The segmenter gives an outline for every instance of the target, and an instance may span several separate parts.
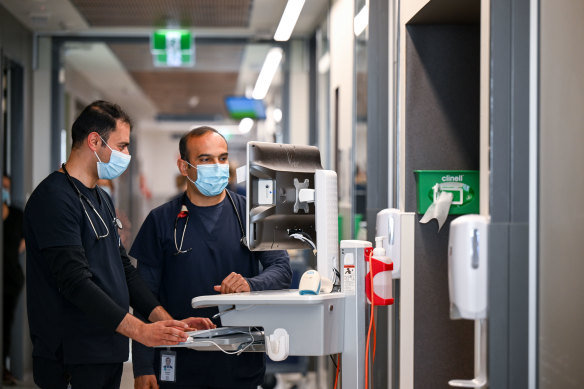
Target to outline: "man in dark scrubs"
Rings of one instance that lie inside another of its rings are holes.
[[[119,223],[110,197],[95,185],[98,179],[113,179],[123,173],[130,161],[128,147],[130,140],[131,120],[118,106],[104,101],[96,101],[85,108],[72,126],[72,150],[69,158],[59,171],[54,172],[41,182],[31,195],[25,210],[25,237],[27,253],[27,295],[30,332],[33,345],[33,369],[35,384],[44,389],[86,389],[119,388],[123,364],[128,358],[128,337],[149,346],[174,345],[187,339],[184,330],[189,327],[210,328],[214,326],[208,319],[191,318],[180,321],[174,320],[155,298],[130,262],[118,234]],[[152,323],[146,323],[128,313],[130,304]]]
[[[129,253],[138,260],[138,271],[171,315],[180,317],[192,315],[191,298],[216,293],[233,293],[272,289],[289,288],[292,274],[288,254],[284,251],[251,252],[241,241],[243,234],[243,224],[241,218],[245,218],[245,197],[226,189],[229,176],[228,149],[226,140],[212,127],[198,127],[182,137],[179,144],[180,157],[177,162],[179,170],[188,180],[187,190],[184,194],[155,209],[147,216]],[[262,383],[265,370],[264,353],[243,353],[239,355],[227,355],[221,352],[203,352],[180,348],[173,349],[174,375],[161,374],[161,367],[165,364],[167,353],[158,349],[151,349],[133,343],[133,363],[136,389],[149,388],[255,388]],[[195,311],[202,316],[211,318],[217,311],[216,307]],[[263,270],[259,271],[260,262]]]
[[[2,300],[3,304],[3,379],[2,381],[5,386],[16,385],[16,379],[7,368],[6,363],[7,359],[10,355],[12,336],[12,329],[19,296],[24,285],[24,274],[21,266],[19,260],[20,255],[24,252],[23,228],[23,211],[12,205],[11,204],[10,197],[11,178],[4,174],[2,181],[3,185],[2,190],[3,198],[2,202],[3,226],[3,296]]]

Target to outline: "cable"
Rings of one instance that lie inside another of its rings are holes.
[[[340,273],[338,269],[334,267],[332,267],[335,279],[333,282],[333,291],[338,291],[340,288]]]
[[[374,320],[374,307],[375,309],[374,301],[373,278],[372,254],[372,250],[369,254],[369,261],[370,273],[369,271],[370,279],[370,290],[371,294],[370,299],[371,304],[370,315],[370,321],[369,326],[366,343],[365,362],[365,389],[368,389],[368,379],[369,374],[368,370],[369,360],[369,350],[371,335],[371,331],[373,326]]]
[[[248,333],[251,337],[251,341],[248,343],[241,349],[234,351],[228,351],[224,349],[218,344],[215,342],[211,340],[205,340],[198,338],[195,340],[199,343],[209,343],[213,345],[219,349],[219,350],[228,355],[239,355],[242,353],[252,345],[254,344],[255,340],[255,339],[251,332],[251,326]],[[240,332],[244,334],[247,332]]]
[[[213,345],[219,349],[219,350],[228,355],[239,355],[242,353],[254,343],[254,340],[251,341],[242,349],[234,351],[228,351],[224,349],[219,345],[215,342],[210,340],[198,340],[199,343],[209,343]]]
[[[374,320],[373,327],[373,350],[372,365],[375,361],[376,347],[376,325]],[[373,315],[375,318],[375,311]],[[373,308],[376,309],[377,307]]]
[[[313,254],[315,255],[317,254],[317,250],[316,246],[310,236],[304,232],[296,230],[289,230],[289,237],[297,239],[305,243],[308,243],[313,249]]]
[[[337,368],[337,364],[334,359],[332,355],[329,355],[329,356],[331,360],[331,361],[335,367],[336,368]]]
[[[335,377],[334,389],[336,389],[337,388],[339,373],[340,362],[341,354],[337,354],[336,374]],[[331,357],[332,359],[332,356]]]

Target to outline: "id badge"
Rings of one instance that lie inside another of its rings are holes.
[[[176,352],[172,351],[164,351],[160,353],[161,359],[160,381],[169,382],[176,382]]]

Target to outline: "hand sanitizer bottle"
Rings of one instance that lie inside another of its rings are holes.
[[[389,305],[393,304],[394,300],[392,297],[392,276],[393,264],[390,258],[386,256],[385,250],[383,246],[383,235],[375,238],[376,242],[376,246],[373,252],[371,260],[368,264],[368,271],[365,282],[366,288],[366,293],[369,303],[371,303],[371,276],[373,276],[373,301],[375,305]],[[369,261],[368,256],[364,260]]]

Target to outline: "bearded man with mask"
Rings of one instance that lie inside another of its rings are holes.
[[[33,347],[33,371],[35,383],[43,389],[83,388],[88,389],[119,388],[123,364],[128,358],[129,346],[127,336],[148,346],[175,345],[188,338],[184,331],[190,327],[205,329],[214,327],[210,320],[201,318],[189,318],[182,321],[174,320],[152,294],[131,263],[119,238],[118,228],[123,228],[116,216],[111,198],[96,185],[98,179],[114,179],[125,171],[130,161],[129,149],[131,120],[117,105],[103,101],[96,101],[83,110],[72,126],[72,149],[68,161],[41,182],[31,195],[25,210],[25,237],[27,253],[27,290],[29,325]],[[130,304],[152,323],[146,323],[128,313]]]
[[[192,313],[191,298],[218,293],[234,293],[273,289],[289,288],[292,274],[287,251],[251,252],[242,241],[244,233],[241,217],[245,215],[245,197],[226,189],[229,177],[228,148],[226,140],[218,131],[210,127],[199,127],[184,135],[179,142],[180,159],[176,162],[180,173],[188,179],[188,185],[184,194],[151,211],[141,228],[129,253],[137,259],[138,270],[153,292],[174,317]],[[149,349],[133,342],[133,364],[136,389],[167,388],[255,388],[262,383],[265,371],[264,353],[244,353],[240,355],[227,355],[221,352],[205,352],[176,348],[173,382],[160,372],[166,351],[158,349]],[[197,310],[199,315],[210,318],[218,312],[216,307]]]

